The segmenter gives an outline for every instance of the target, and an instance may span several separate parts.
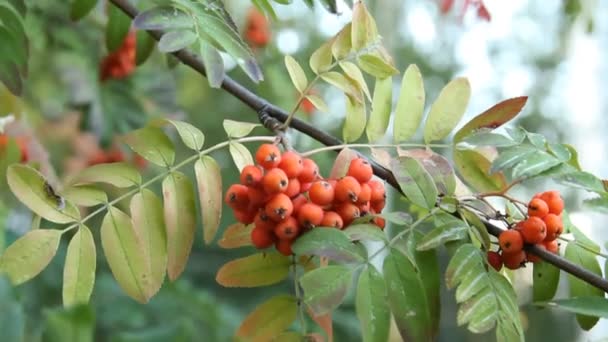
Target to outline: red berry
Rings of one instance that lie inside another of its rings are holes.
[[[252,243],[256,248],[260,249],[264,249],[272,246],[275,240],[275,237],[272,231],[262,229],[254,228],[251,232],[251,239]]]
[[[361,187],[358,181],[354,177],[350,176],[345,176],[337,182],[335,189],[335,197],[337,201],[344,202],[349,202],[356,203],[359,195],[361,191]]]
[[[247,165],[242,169],[240,176],[240,180],[241,184],[249,186],[255,186],[260,183],[263,177],[263,170],[259,166],[251,165]]]
[[[286,175],[284,171],[277,168],[275,168],[268,171],[262,180],[263,187],[265,192],[269,194],[274,194],[284,192],[286,191],[289,183]]]
[[[270,169],[274,168],[278,166],[281,160],[281,153],[279,149],[276,145],[272,144],[262,144],[257,151],[255,157],[256,162],[260,165],[266,169]]]
[[[351,176],[357,179],[361,183],[367,182],[372,179],[373,174],[373,170],[371,164],[366,160],[362,158],[356,158],[351,161],[347,172],[347,176]]]
[[[488,263],[497,271],[501,271],[503,264],[502,258],[500,254],[494,251],[488,251],[487,254]]]
[[[334,199],[334,189],[331,184],[325,181],[315,181],[312,185],[309,191],[309,197],[312,202],[320,206],[326,206],[332,203]]]
[[[298,177],[304,168],[303,161],[300,155],[293,151],[288,151],[283,154],[281,158],[281,162],[279,163],[278,167],[282,169],[290,179]]]

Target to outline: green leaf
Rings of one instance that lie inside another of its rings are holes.
[[[600,253],[600,246],[596,242],[592,240],[588,237],[577,227],[571,222],[569,212],[565,210],[563,210],[561,215],[563,219],[564,228],[564,232],[568,232],[572,233],[577,244],[582,245],[583,248],[590,250],[596,253]]]
[[[482,154],[476,151],[466,150],[467,151],[454,150],[454,164],[458,172],[465,182],[477,191],[481,192],[492,191],[498,191],[502,189],[506,186],[506,181],[504,176],[502,173],[490,174],[491,162]]]
[[[331,42],[326,42],[313,52],[310,58],[309,63],[310,67],[316,75],[317,74],[329,70],[333,60],[332,56],[332,52],[331,48],[332,48]]]
[[[0,331],[2,331],[2,339],[9,341],[24,341],[26,316],[25,315],[23,306],[17,297],[17,293],[7,277],[0,276],[0,303],[2,303],[2,315],[0,315]]]
[[[297,298],[289,295],[278,295],[261,304],[243,320],[236,333],[236,338],[246,341],[269,341],[280,334],[291,325],[296,318],[298,309]]]
[[[376,24],[373,18],[368,11],[364,3],[360,1],[354,3],[352,15],[351,40],[352,46],[355,51],[362,50],[379,39]]]
[[[420,274],[411,260],[392,248],[384,261],[383,271],[386,281],[386,287],[388,291],[388,298],[390,307],[398,329],[401,336],[404,340],[411,341],[428,341],[433,340],[433,326],[425,285],[420,277]]]
[[[179,172],[173,172],[163,180],[162,184],[164,204],[164,214],[167,236],[167,251],[168,255],[167,270],[170,281],[176,280],[183,271],[185,267],[192,248],[196,227],[196,215],[195,196],[193,190],[193,184],[187,176]]]
[[[92,233],[87,226],[81,225],[76,233],[72,238],[68,246],[64,268],[63,277],[63,286],[62,295],[64,308],[78,304],[84,304],[88,303],[95,283],[96,257],[96,248]]]
[[[460,149],[468,149],[472,146],[484,146],[505,147],[509,147],[517,145],[522,142],[514,141],[504,135],[481,130],[471,134],[464,138],[456,147]]]
[[[464,222],[455,221],[455,222],[450,223],[436,227],[424,236],[419,242],[416,248],[419,251],[423,251],[436,248],[448,241],[455,241],[465,239],[468,235],[468,228]]]
[[[28,166],[16,164],[9,166],[7,173],[7,182],[13,194],[24,204],[31,210],[38,215],[52,222],[59,223],[68,223],[76,221],[80,218],[80,213],[74,205],[68,202],[57,196],[41,174],[36,170]]]
[[[406,70],[402,80],[399,98],[395,109],[394,130],[394,143],[399,144],[412,138],[416,132],[420,124],[424,110],[425,98],[425,93],[423,80],[420,71],[416,65],[412,64]]]
[[[149,269],[146,264],[146,260],[142,248],[143,243],[133,228],[129,217],[123,212],[116,208],[110,206],[107,213],[104,218],[101,227],[101,237],[102,247],[111,271],[121,288],[132,298],[141,303],[146,303],[150,298],[146,290],[149,286],[150,276]]]
[[[44,329],[41,341],[65,341],[94,342],[95,319],[95,315],[93,307],[88,305],[81,305],[68,308],[46,309],[43,312],[45,321],[44,324]]]
[[[537,152],[538,150],[528,145],[521,145],[502,150],[497,158],[493,162],[489,173],[493,173],[507,169],[512,167],[521,161],[525,159],[530,155]]]
[[[560,164],[561,162],[549,154],[545,152],[541,151],[536,151],[535,153],[528,155],[526,159],[521,160],[518,164],[513,167],[512,174],[512,179],[521,179],[533,177],[551,168]]]
[[[454,128],[458,123],[466,110],[469,100],[471,91],[469,81],[465,78],[456,78],[447,84],[441,91],[439,95],[431,107],[428,116],[424,129],[424,140],[426,144],[436,140],[440,140],[446,137]]]
[[[222,180],[221,169],[215,160],[208,156],[204,156],[195,163],[195,168],[203,225],[204,242],[210,244],[213,240],[219,228],[223,204],[222,199]]]
[[[439,192],[444,195],[450,195],[454,194],[456,187],[455,173],[449,161],[443,156],[428,149],[407,149],[409,150],[398,151],[399,155],[414,158],[420,163],[429,174],[433,180]]]
[[[260,124],[256,124],[248,122],[237,121],[226,119],[223,122],[223,127],[227,134],[231,138],[239,138],[244,137],[248,135],[252,132],[254,128],[262,126]]]
[[[413,221],[411,215],[405,212],[385,212],[377,215],[381,217],[394,224],[402,226],[406,226],[412,224]]]
[[[211,44],[205,41],[200,41],[200,47],[201,57],[205,66],[206,76],[208,80],[209,84],[212,88],[220,88],[225,78],[225,74],[224,63],[222,58],[218,50]]]
[[[438,192],[432,178],[416,159],[409,157],[400,157],[391,161],[391,170],[395,176],[398,183],[401,189],[408,199],[413,203],[424,208],[431,209],[435,206],[438,194]]]
[[[346,96],[346,117],[343,129],[343,138],[345,142],[352,142],[357,140],[363,133],[365,129],[366,123],[366,113],[365,102],[359,102],[355,99],[349,96]]]
[[[174,145],[159,127],[148,126],[131,132],[124,137],[124,142],[134,151],[150,162],[160,166],[169,166],[173,165],[175,157]]]
[[[481,245],[485,250],[489,250],[491,246],[490,236],[485,225],[477,215],[471,211],[467,209],[460,209],[459,212],[469,225],[471,229],[470,231],[473,236],[478,240]]]
[[[197,35],[189,29],[181,29],[179,30],[169,31],[162,36],[158,43],[158,48],[160,52],[166,53],[175,52],[183,49],[189,46],[194,43],[197,39]]]
[[[51,262],[57,251],[62,233],[60,230],[44,229],[38,229],[29,232],[21,237],[8,247],[0,257],[0,274],[6,274],[14,285],[19,285],[31,279],[40,273]]]
[[[583,205],[588,208],[592,210],[594,210],[601,213],[608,213],[608,196],[601,196],[593,198],[583,200]]]
[[[331,49],[333,55],[337,60],[341,60],[346,58],[350,54],[352,45],[351,40],[351,34],[352,24],[350,23],[345,25],[342,29],[336,36],[333,40],[332,44]]]
[[[581,315],[604,318],[608,318],[608,299],[604,298],[599,298],[595,296],[589,297],[580,297],[556,300],[545,303],[538,303],[541,305],[551,307],[557,307],[563,310]]]
[[[113,5],[108,7],[108,21],[106,25],[106,44],[108,51],[113,52],[117,50],[122,44],[129,31],[131,23],[131,18],[126,14],[122,10],[116,6]]]
[[[186,146],[192,150],[199,151],[203,148],[205,140],[205,136],[198,128],[187,122],[168,119],[162,119],[162,122],[170,123],[175,127],[181,139]]]
[[[579,246],[574,243],[568,243],[566,247],[564,258],[601,277],[602,275],[601,269],[595,255]],[[568,274],[568,278],[571,298],[580,297],[596,297],[598,301],[604,298],[604,292],[592,285],[572,275]],[[597,317],[580,314],[577,314],[576,319],[583,330],[590,330],[598,321]]]
[[[313,94],[308,94],[310,95],[306,95],[306,99],[308,99],[319,111],[327,113],[329,110],[328,106],[322,98],[318,96]]]
[[[387,243],[388,241],[386,236],[384,232],[378,226],[371,224],[351,224],[343,230],[344,234],[352,241],[362,241],[360,240],[368,241],[379,241]]]
[[[269,0],[252,0],[252,2],[255,6],[260,12],[263,12],[267,15],[265,16],[269,16],[273,19],[271,20],[276,20],[278,19],[276,13],[273,8],[272,5]]]
[[[140,30],[171,30],[192,28],[194,24],[191,17],[186,13],[174,7],[168,6],[159,6],[140,12],[133,21],[134,27]]]
[[[257,287],[271,285],[279,282],[287,278],[291,264],[291,259],[276,252],[258,253],[246,257],[233,260],[223,265],[218,272],[216,276],[216,281],[221,285],[225,287]]]
[[[306,90],[308,83],[306,76],[304,71],[297,61],[293,57],[286,55],[284,59],[284,62],[292,82],[296,89],[301,93],[302,93]]]
[[[71,19],[75,21],[79,20],[84,17],[94,8],[97,3],[97,0],[72,0],[70,15]]]
[[[78,186],[71,186],[62,191],[61,195],[67,200],[77,205],[90,207],[104,203],[106,203],[108,200],[107,194],[103,191],[92,185],[80,185]]]
[[[388,77],[383,79],[377,78],[376,81],[372,101],[372,108],[369,121],[366,132],[369,142],[375,142],[382,138],[385,134],[389,123],[392,104],[392,77]]]
[[[345,73],[345,74],[351,81],[353,83],[363,92],[370,101],[372,100],[367,84],[361,71],[354,63],[346,61],[339,62],[339,64],[342,69]]]
[[[320,75],[321,78],[328,83],[336,87],[342,91],[347,95],[356,100],[356,102],[363,102],[363,99],[361,91],[358,88],[353,82],[342,74],[334,71],[329,71],[331,72],[326,72]]]
[[[315,315],[319,316],[330,312],[337,308],[343,301],[352,282],[353,270],[346,266],[334,265],[318,268],[304,274],[300,279],[300,284],[304,292],[304,301]]]
[[[544,261],[541,261],[533,264],[533,301],[546,301],[552,299],[555,295],[559,282],[560,269]]]
[[[391,57],[384,50],[377,49],[377,50],[357,56],[357,61],[360,68],[367,73],[377,78],[386,78],[399,73],[399,71],[395,68],[394,63]]]
[[[148,32],[142,31],[138,31],[136,34],[136,65],[139,66],[143,64],[151,55],[154,49],[156,42],[152,36]]]
[[[381,274],[372,266],[369,264],[361,274],[358,282],[356,296],[356,311],[362,330],[362,339],[364,342],[387,341],[389,335],[390,315],[386,286],[385,282]]]
[[[592,174],[587,172],[581,171],[577,171],[557,176],[555,179],[558,183],[575,188],[583,189],[589,191],[599,193],[604,193],[605,191],[602,181],[598,178]]]
[[[133,229],[138,237],[141,241],[141,248],[145,259],[146,265],[150,278],[145,290],[148,297],[151,297],[157,293],[163,284],[167,267],[167,235],[163,215],[163,204],[159,198],[151,191],[147,189],[143,189],[140,193],[134,195],[131,200],[130,205],[130,212],[132,216]]]
[[[122,162],[116,163],[98,164],[87,168],[77,174],[70,182],[70,183],[75,185],[89,183],[106,183],[121,188],[125,188],[135,186],[141,184],[141,176],[135,167],[127,163]]]
[[[253,158],[250,152],[244,145],[240,143],[235,141],[231,141],[229,145],[229,150],[233,160],[240,173],[245,166],[254,164]]]
[[[479,129],[485,128],[494,129],[499,127],[511,120],[520,112],[527,101],[527,96],[523,96],[505,100],[491,107],[471,120],[455,133],[454,138],[454,143],[458,143],[465,137]]]
[[[296,240],[292,246],[293,252],[297,255],[313,255],[325,257],[335,261],[359,263],[365,261],[365,257],[361,255],[360,250],[350,241],[348,237],[343,231],[335,229],[315,229],[303,235]]]

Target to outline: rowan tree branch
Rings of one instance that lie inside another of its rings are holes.
[[[227,75],[220,87],[231,94],[256,112],[261,119],[266,114],[281,122],[285,122],[289,116],[287,112],[254,93]],[[608,293],[608,281],[601,277],[557,255],[532,245],[526,245],[524,249],[537,255],[543,260],[576,277]],[[300,120],[294,118],[289,126],[309,136],[323,144],[329,146],[344,144],[341,140],[323,131]],[[200,58],[186,49],[171,53],[183,63],[187,65],[205,77],[206,71],[203,63]],[[384,180],[397,190],[403,194],[395,177],[389,170],[370,160],[375,175]],[[128,0],[110,0],[111,3],[132,18],[136,17],[139,13],[136,7],[130,4]],[[482,218],[489,233],[496,237],[504,230]],[[151,36],[159,40],[163,33],[162,31],[148,31]]]

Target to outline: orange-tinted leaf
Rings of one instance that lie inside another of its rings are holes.
[[[257,341],[261,342],[268,341],[281,334],[284,330],[288,328],[296,318],[297,314],[297,298],[289,295],[280,295],[274,297],[258,306],[254,311],[249,314],[241,324],[236,334],[236,337],[245,341]]]
[[[321,328],[326,333],[328,342],[332,342],[333,340],[333,327],[332,316],[331,312],[323,315],[316,315],[309,309],[311,308],[307,308],[307,311],[309,315]]]
[[[454,150],[454,161],[456,169],[464,181],[474,189],[481,192],[490,191],[498,191],[506,186],[506,181],[504,175],[501,173],[495,173],[490,175],[491,162],[482,154],[476,151],[470,150]]]
[[[250,235],[254,227],[253,225],[245,225],[241,223],[236,223],[226,228],[226,229],[222,237],[218,242],[218,245],[223,248],[228,249],[237,248],[251,245],[251,239]]]
[[[471,120],[460,129],[454,136],[454,144],[460,141],[465,137],[481,128],[487,128],[494,129],[499,127],[512,119],[521,111],[527,100],[527,96],[523,96],[505,100],[491,107]]]
[[[227,287],[256,287],[270,285],[284,280],[288,275],[291,262],[290,258],[276,252],[270,253],[259,253],[231,261],[223,265],[217,273],[216,280],[220,285]]]
[[[332,179],[337,179],[342,177],[346,175],[350,162],[350,161],[358,156],[357,152],[348,148],[344,148],[338,155],[331,170],[329,178]]]

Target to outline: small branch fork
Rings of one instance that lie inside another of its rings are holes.
[[[270,127],[276,127],[276,122],[270,119],[271,118],[281,123],[285,123],[290,115],[285,111],[262,98],[231,78],[226,76],[221,86],[226,91],[256,112],[264,125],[269,122]],[[526,245],[524,249],[537,255],[543,260],[576,277],[608,293],[608,281],[601,277],[557,255],[532,245]],[[342,145],[342,141],[329,134],[293,117],[289,126],[305,134],[327,146]],[[202,75],[206,76],[205,67],[201,60],[187,49],[172,53],[176,58]],[[389,170],[370,160],[375,175],[384,180],[396,189],[401,192],[399,185],[394,175]],[[136,17],[139,13],[137,9],[126,0],[110,0],[111,3],[132,18]],[[503,229],[482,218],[481,218],[490,234],[498,237]],[[158,41],[164,32],[158,31],[148,31],[149,34]],[[280,140],[284,140],[280,134]]]

